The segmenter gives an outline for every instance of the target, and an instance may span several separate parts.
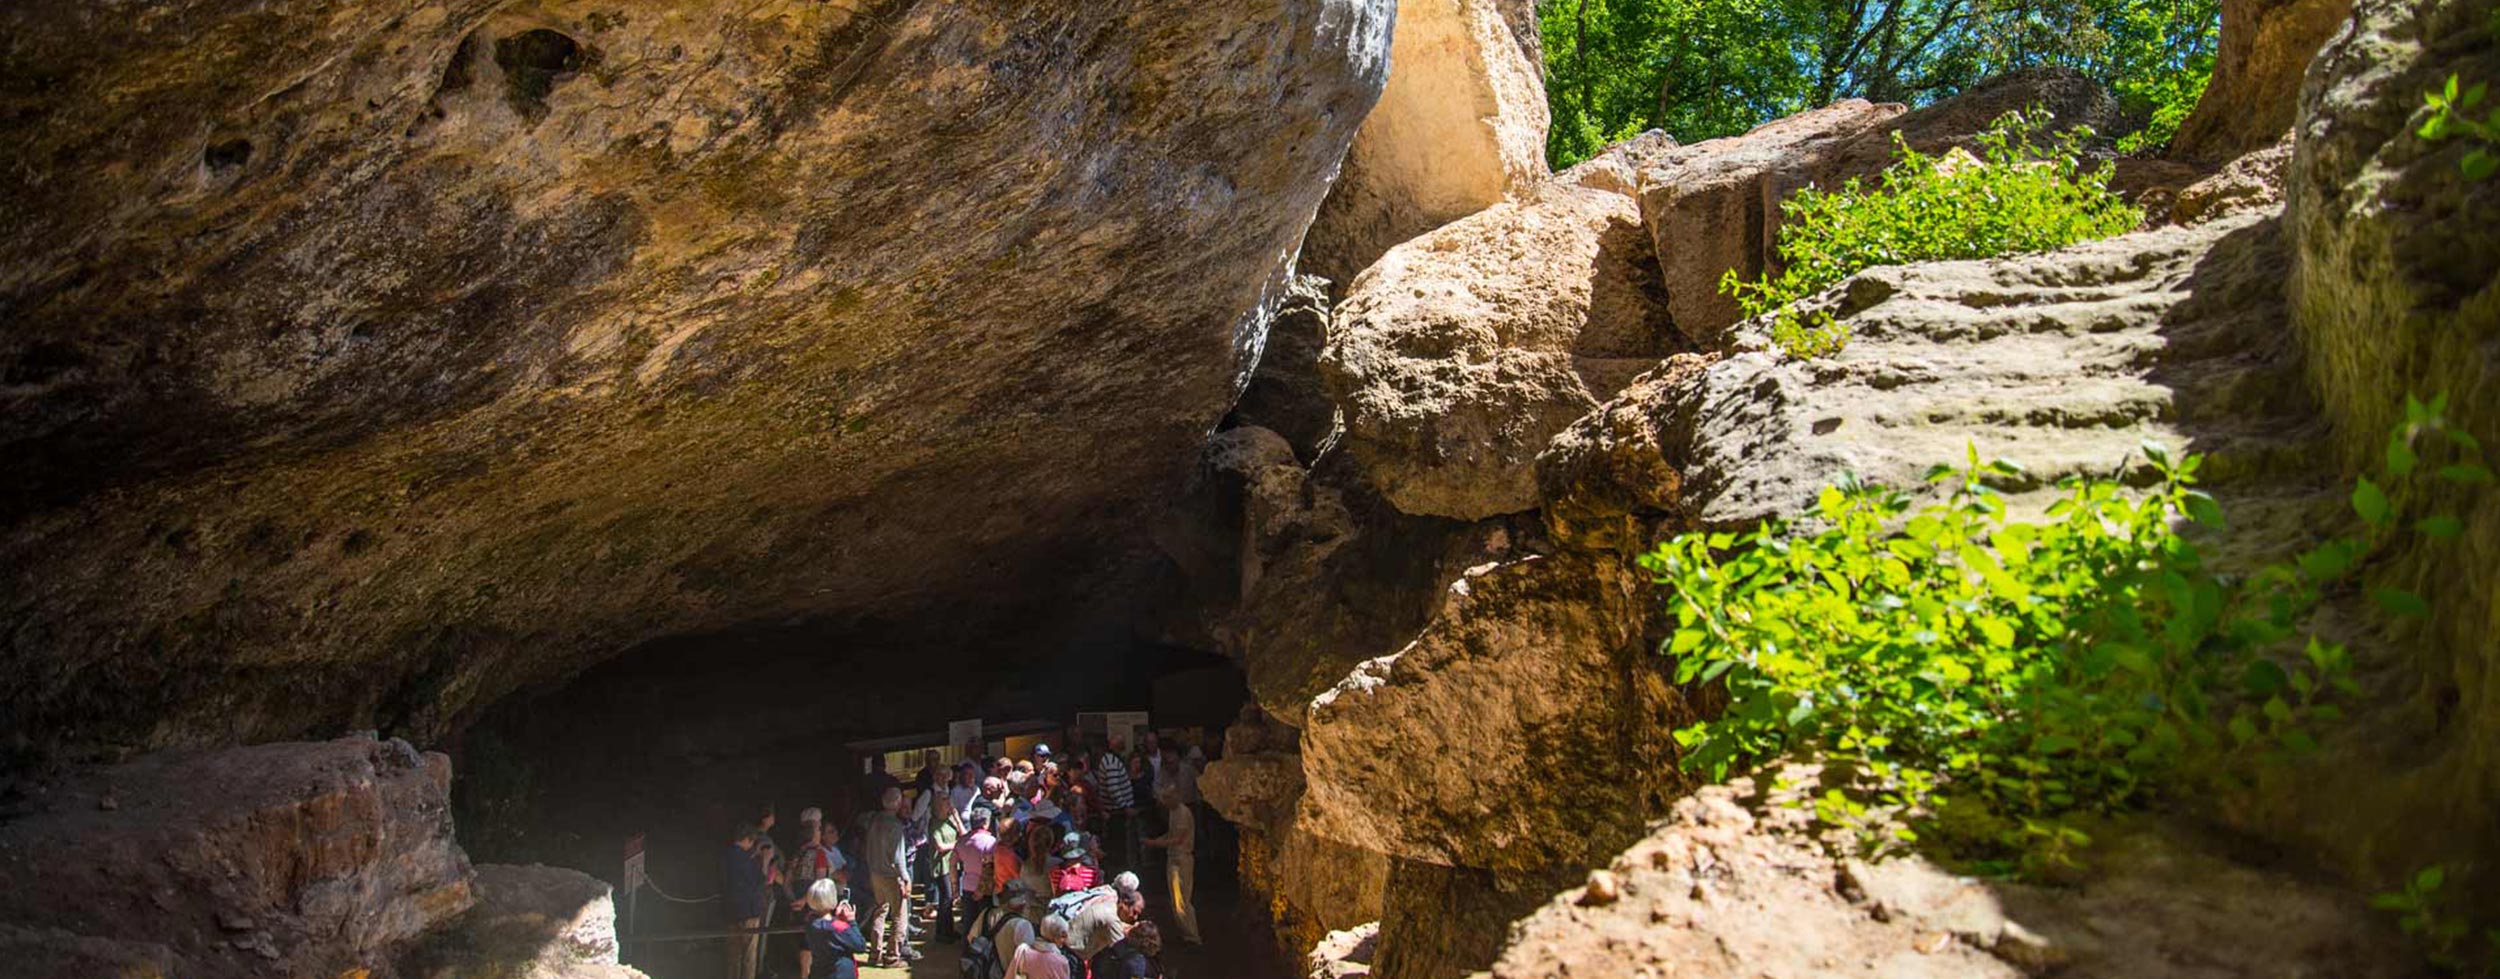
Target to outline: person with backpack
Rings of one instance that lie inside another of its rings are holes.
[[[1006,979],[1087,979],[1086,965],[1076,952],[1066,947],[1068,928],[1066,920],[1055,914],[1044,919],[1036,937],[1018,948],[1011,962]]]
[[[974,919],[966,931],[967,941],[959,963],[963,979],[1005,979],[1009,956],[1034,938],[1034,928],[1025,915],[1031,905],[1031,893],[1020,885],[1011,884],[998,892],[993,903]]]
[[[1053,911],[1068,920],[1070,925],[1070,946],[1090,957],[1117,942],[1144,916],[1145,902],[1135,873],[1123,872],[1110,885],[1063,897],[1054,902]]]
[[[1093,956],[1089,961],[1089,979],[1160,979],[1162,972],[1159,957],[1162,945],[1158,927],[1153,921],[1139,921],[1118,941]]]
[[[856,910],[849,902],[840,899],[841,887],[831,879],[820,879],[808,886],[803,901],[812,914],[802,934],[802,946],[799,959],[799,973],[802,979],[858,979],[856,956],[866,951],[867,943],[855,920]]]

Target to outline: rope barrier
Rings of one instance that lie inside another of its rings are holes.
[[[693,904],[705,903],[719,900],[721,895],[717,894],[700,898],[682,898],[669,894],[657,884],[657,880],[646,873],[643,879],[646,886],[663,899],[676,903]]]

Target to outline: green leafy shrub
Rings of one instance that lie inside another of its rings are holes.
[[[1731,269],[1719,284],[1750,317],[1778,311],[1772,328],[1773,340],[1794,357],[1826,356],[1838,352],[1848,340],[1847,325],[1826,315],[1800,316],[1789,305],[1870,266],[1934,260],[1983,258],[2052,250],[2081,241],[2123,233],[2141,222],[2143,214],[2107,189],[2111,167],[2086,168],[2081,159],[2082,129],[2047,138],[2048,114],[2036,110],[2006,114],[1979,137],[1982,152],[1975,161],[1958,155],[1930,156],[1910,148],[1895,134],[1897,160],[1880,175],[1878,186],[1866,189],[1854,178],[1835,190],[1808,188],[1783,201],[1779,240],[1782,268],[1757,282],[1745,282]]]
[[[2296,637],[2298,622],[2327,589],[2343,585],[2402,527],[2399,506],[2377,480],[2361,479],[2351,500],[2366,532],[2316,545],[2294,560],[2236,578],[2215,570],[2180,525],[2221,526],[2223,512],[2194,482],[2200,458],[2178,460],[2146,445],[2156,483],[2140,493],[2106,480],[2069,481],[2041,523],[2014,521],[1987,480],[2019,474],[2017,466],[1970,457],[1966,468],[1938,467],[1929,479],[1955,484],[1947,500],[1913,510],[1900,493],[1846,481],[1821,493],[1812,528],[1771,522],[1746,535],[1690,532],[1662,544],[1642,561],[1668,590],[1678,626],[1667,644],[1680,684],[1718,683],[1727,695],[1722,715],[1677,731],[1686,765],[1721,780],[1737,768],[1796,751],[1852,772],[1863,795],[1936,826],[1978,827],[1975,858],[2044,857],[2055,864],[2085,841],[2065,816],[2132,810],[2195,778],[2227,778],[2243,765],[2315,749],[2314,726],[2340,718],[2330,693],[2350,689],[2350,657],[2341,645]],[[2488,483],[2471,436],[2445,428],[2440,403],[2408,402],[2408,422],[2391,438],[2384,473],[2393,484],[2429,470],[2419,454],[2431,443],[2458,460],[2435,470],[2441,480]],[[1816,806],[1822,819],[1848,826],[1864,809],[1835,787]],[[2378,604],[2399,616],[2427,613],[2421,597],[2398,589],[2376,589]],[[2411,527],[2429,539],[2455,536],[2456,518],[2430,515]]]

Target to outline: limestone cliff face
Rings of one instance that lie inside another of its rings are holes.
[[[1302,268],[1343,285],[1396,244],[1529,189],[1548,174],[1543,148],[1551,118],[1544,94],[1540,44],[1533,3],[1522,0],[1404,0],[1398,5],[1390,82],[1347,157],[1344,174],[1314,223],[1302,259]]]
[[[1242,484],[1240,519],[1242,547],[1265,568],[1297,567],[1291,594],[1404,595],[1433,582],[1439,601],[1423,612],[1392,601],[1318,617],[1254,589],[1231,596],[1226,621],[1266,623],[1261,643],[1232,642],[1270,714],[1298,728],[1291,753],[1265,752],[1230,773],[1244,790],[1209,796],[1271,841],[1311,838],[1387,859],[1368,967],[1384,979],[1452,975],[1493,964],[1505,923],[1644,833],[1692,789],[1668,733],[1714,707],[1711,689],[1665,683],[1655,593],[1631,559],[1669,533],[1795,515],[1844,473],[1915,491],[1925,466],[1977,451],[2026,463],[2029,474],[2004,487],[2018,510],[2043,505],[2060,475],[2129,473],[2147,439],[2207,455],[2205,482],[2227,501],[2236,532],[2216,554],[2293,546],[2348,518],[2332,447],[2375,452],[2404,385],[2435,382],[2459,391],[2460,422],[2481,433],[2494,364],[2481,352],[2489,266],[2487,190],[2454,183],[2454,150],[2411,146],[2399,91],[2450,70],[2488,73],[2481,53],[2416,63],[2375,41],[2358,43],[2347,85],[2380,94],[2334,96],[2288,168],[2280,148],[2260,149],[2202,182],[2185,166],[2138,184],[2170,225],[2040,255],[1869,269],[1803,302],[1849,322],[1854,339],[1839,355],[1800,362],[1773,350],[1766,324],[1688,301],[1723,269],[1756,269],[1778,198],[1802,175],[1868,172],[1895,127],[1925,146],[1953,145],[1995,116],[1986,99],[2031,101],[2020,84],[1920,111],[1846,104],[1693,148],[1637,141],[1527,194],[1391,248],[1346,293],[1317,366],[1344,417],[1344,437],[1307,468],[1278,448]],[[2389,867],[2486,859],[2486,798],[2488,586],[2482,523],[2469,522],[2468,540],[2407,573],[2440,575],[2448,647],[2413,673],[2402,637],[2368,637],[2369,688],[2325,761],[2265,777],[2268,784],[2202,801],[2196,813],[2349,873],[2341,888],[2305,890],[2301,910],[2356,947],[2387,948],[2388,932],[2357,900]],[[2109,845],[2166,866],[2214,863],[2212,904],[2153,875],[2103,880],[2128,906],[2048,898],[1973,927],[1948,974],[1995,975],[2101,961],[2128,975],[2170,943],[2096,938],[2166,923],[2274,955],[2262,893],[2283,883],[2225,860],[2211,844],[2137,832]],[[1697,975],[1756,975],[1780,960],[1784,927],[1908,956],[1915,928],[1865,928],[1869,898],[1843,892],[1824,903],[1850,926],[1827,929],[1779,897],[1713,915],[1682,908],[1687,885],[1644,896],[1616,934],[1574,944],[1599,913],[1549,906],[1502,962],[1518,976],[1671,961]],[[1296,936],[1344,925],[1307,909],[1370,899],[1373,863],[1264,868],[1274,906],[1299,915]],[[1639,323],[1650,370],[1630,380],[1569,375],[1572,351]],[[1329,561],[1428,518],[1436,546],[1395,548],[1406,565]],[[1600,300],[1628,267],[1654,276],[1640,317],[1607,318]],[[1690,957],[1616,958],[1644,928],[1689,944]],[[2402,214],[2435,205],[2434,247],[2407,248]],[[2366,337],[2364,324],[2413,316],[2423,329],[2390,346]],[[2072,92],[2060,115],[2091,122],[2107,100]],[[1637,199],[1642,234],[1606,245]],[[1635,843],[1617,873],[1653,868]],[[1784,847],[1740,826],[1736,846]],[[2372,831],[2356,823],[2390,811],[2404,820]],[[2021,84],[2056,94],[2061,80],[2041,75]],[[1822,902],[1831,872],[1805,875]]]
[[[1,213],[0,327],[0,563],[6,564],[0,726],[17,733],[191,744],[379,724],[425,733],[522,683],[553,678],[642,638],[756,621],[918,607],[1056,578],[1112,544],[1186,474],[1196,442],[1227,409],[1263,337],[1262,312],[1387,73],[1388,0],[1255,0],[1221,3],[648,2],[160,4],[141,12],[46,0],[0,12]]]

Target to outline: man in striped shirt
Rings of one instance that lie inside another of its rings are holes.
[[[1139,841],[1136,824],[1137,802],[1135,790],[1124,755],[1125,737],[1116,733],[1110,736],[1107,750],[1101,754],[1094,767],[1098,798],[1106,813],[1105,834],[1118,837],[1125,859],[1122,868],[1133,869],[1140,864]]]

